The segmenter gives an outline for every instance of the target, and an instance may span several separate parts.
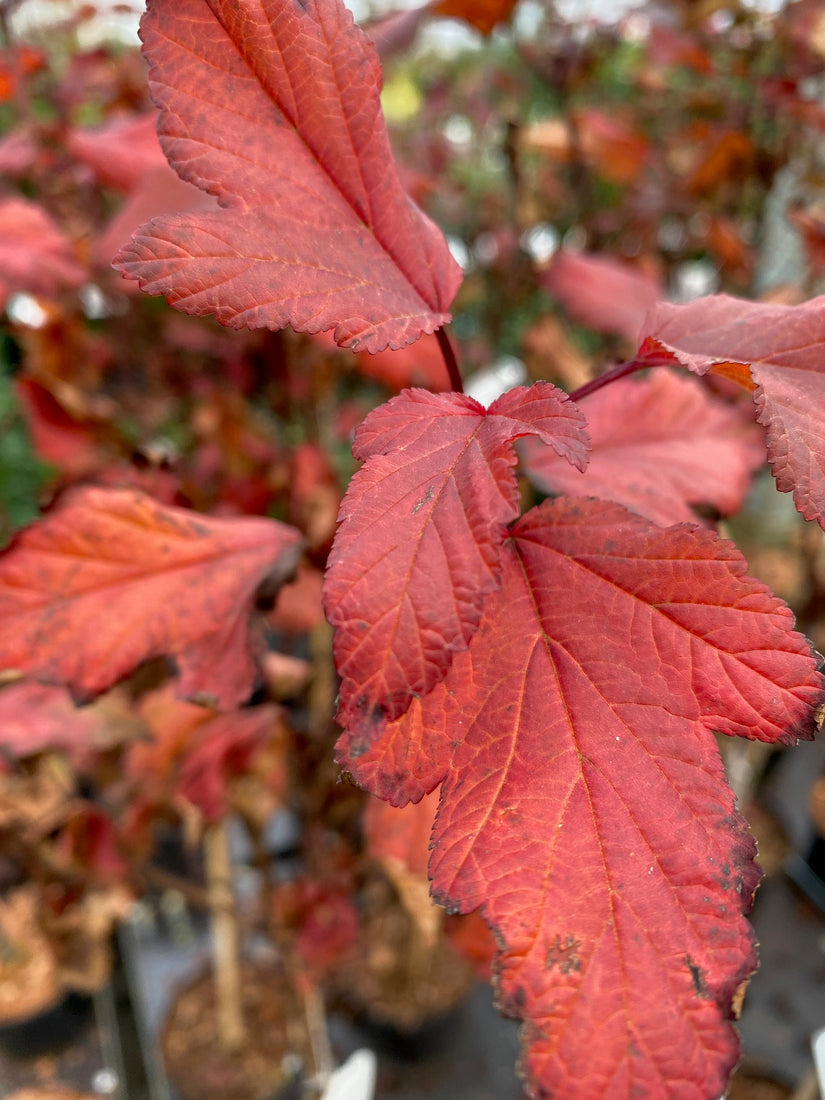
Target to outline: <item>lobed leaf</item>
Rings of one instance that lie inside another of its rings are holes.
[[[452,746],[452,739],[446,718],[447,693],[443,679],[425,697],[414,696],[407,711],[398,719],[371,724],[354,724],[352,728],[345,728],[337,741],[335,753],[336,760],[361,787],[396,807],[418,802],[437,787],[445,777]]]
[[[523,1066],[534,1097],[603,1100],[631,1096],[698,1100],[718,1096],[739,1054],[736,1033],[729,1023],[737,993],[756,963],[752,931],[744,918],[759,878],[754,847],[725,779],[713,731],[786,743],[811,734],[823,684],[806,640],[792,630],[792,614],[763,584],[745,575],[745,563],[733,545],[695,526],[657,527],[613,504],[563,498],[548,502],[519,519],[503,552],[500,589],[488,596],[481,625],[438,689],[446,737],[435,722],[435,758],[420,765],[445,772],[429,863],[435,897],[453,911],[480,908],[500,944],[497,991],[501,1008],[525,1021]]]
[[[42,681],[67,685],[75,696],[84,700],[101,692],[149,658],[168,656],[179,666],[181,694],[212,701],[225,709],[243,702],[253,690],[256,668],[248,624],[257,590],[265,579],[278,584],[294,571],[301,537],[293,528],[265,518],[209,518],[180,508],[166,507],[140,492],[86,487],[67,493],[47,517],[22,531],[0,558],[0,669],[16,669]]]
[[[767,454],[779,490],[792,493],[800,514],[825,526],[825,431],[819,411],[825,402],[825,296],[797,306],[751,303],[721,294],[680,305],[661,303],[651,310],[643,327],[637,361],[643,364],[679,364],[701,375],[709,371],[734,378],[753,389],[757,420],[767,429]]]
[[[353,479],[340,508],[339,524],[324,583],[326,614],[335,629],[335,658],[342,679],[339,721],[364,736],[384,721],[401,717],[415,695],[428,693],[446,672],[453,654],[466,646],[480,618],[484,595],[496,586],[500,548],[506,525],[519,514],[513,439],[533,433],[575,465],[585,466],[587,439],[581,414],[565,395],[546,382],[528,389],[521,387],[504,394],[487,409],[463,394],[431,394],[422,390],[406,391],[369,415],[355,434],[354,455],[366,463]]]
[[[764,435],[739,404],[731,405],[714,398],[696,379],[658,369],[643,380],[636,377],[621,379],[577,402],[586,417],[593,443],[587,470],[579,473],[533,439],[524,439],[520,445],[527,475],[544,492],[590,495],[615,501],[662,525],[696,521],[691,505],[710,505],[723,515],[733,514],[741,507],[754,471],[764,462]]]
[[[381,72],[375,49],[338,0],[151,0],[140,27],[150,71],[150,88],[160,111],[159,134],[169,161],[183,179],[218,197],[222,210],[212,213],[179,213],[154,219],[141,229],[117,257],[114,265],[151,293],[164,293],[171,304],[189,313],[214,313],[222,323],[236,327],[292,327],[311,333],[333,328],[338,344],[371,351],[400,347],[444,324],[461,275],[440,232],[406,195],[397,175],[380,106]]]

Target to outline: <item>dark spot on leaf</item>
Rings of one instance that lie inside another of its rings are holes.
[[[709,998],[709,993],[703,972],[699,966],[694,963],[690,956],[685,956],[685,963],[690,971],[694,987],[697,995],[703,998]]]
[[[581,941],[576,939],[570,933],[563,939],[557,934],[547,950],[545,961],[545,968],[550,971],[556,966],[564,975],[581,970],[581,960],[577,952],[581,946]]]
[[[499,993],[498,1006],[501,1012],[507,1016],[519,1019],[523,1017],[524,1011],[527,1001],[526,993],[523,987],[520,986],[515,988],[511,993]]]

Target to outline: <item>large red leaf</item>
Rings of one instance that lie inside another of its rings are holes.
[[[745,563],[732,544],[691,525],[661,529],[613,504],[563,498],[534,509],[517,523],[503,552],[501,588],[487,598],[487,612],[467,651],[458,655],[441,687],[449,739],[436,738],[446,779],[442,786],[430,867],[436,898],[456,912],[480,907],[500,943],[498,998],[504,1010],[526,1021],[523,1066],[535,1096],[587,1100],[639,1097],[700,1100],[718,1096],[739,1053],[735,1032],[729,1023],[735,995],[756,963],[752,934],[745,919],[758,878],[754,849],[722,771],[713,730],[783,743],[810,734],[823,685],[806,640],[792,630],[792,613],[759,582],[745,575]]]
[[[454,652],[464,649],[479,620],[484,595],[497,584],[498,561],[505,525],[519,514],[512,440],[533,433],[579,468],[585,466],[587,438],[579,410],[548,382],[517,388],[497,399],[487,410],[472,398],[454,393],[433,395],[423,390],[408,390],[371,413],[357,431],[353,454],[366,463],[353,479],[341,507],[339,526],[324,582],[327,616],[336,629],[335,656],[342,682],[339,721],[354,727],[364,720],[368,727],[403,714],[416,694],[427,693],[444,675]]]
[[[292,528],[268,519],[248,518],[217,519],[162,505],[140,492],[85,487],[66,495],[47,517],[22,531],[0,558],[0,668],[15,668],[43,681],[65,684],[81,699],[98,694],[149,657],[172,657],[179,668],[181,694],[207,699],[224,708],[239,704],[251,694],[256,672],[248,622],[257,589],[264,580],[282,581],[292,572],[299,552],[300,534]]]
[[[543,491],[597,496],[615,501],[663,525],[696,520],[690,505],[711,505],[724,516],[740,509],[755,469],[765,461],[764,435],[747,415],[747,406],[725,404],[711,395],[695,378],[657,369],[645,379],[623,378],[581,400],[579,404],[587,419],[593,446],[586,471],[577,472],[546,448],[527,438],[521,443],[528,475]]]
[[[780,491],[792,491],[798,509],[806,519],[814,519],[825,526],[825,425],[819,412],[825,403],[825,296],[797,306],[751,303],[721,294],[680,305],[661,303],[651,310],[643,327],[638,360],[643,363],[678,363],[701,375],[709,371],[736,376],[746,384],[755,383],[756,419],[767,428],[768,458]]]
[[[150,0],[141,31],[150,68],[150,87],[161,112],[159,128],[162,147],[182,178],[217,196],[223,209],[217,213],[179,214],[153,219],[120,253],[115,265],[151,293],[164,293],[172,304],[190,313],[213,313],[227,325],[280,328],[287,324],[307,333],[333,328],[339,344],[372,351],[404,345],[444,324],[461,275],[440,232],[404,193],[396,171],[380,107],[381,73],[375,49],[339,0]]]

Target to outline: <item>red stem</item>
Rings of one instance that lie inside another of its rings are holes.
[[[463,394],[463,385],[454,349],[445,328],[439,328],[436,333],[437,338],[442,355],[444,359],[450,382],[451,390]]]
[[[578,401],[594,392],[619,379],[641,370],[660,365],[668,365],[668,361],[664,359],[660,362],[645,359],[643,362],[635,358],[627,362],[621,363],[586,383],[569,395],[571,400]]]

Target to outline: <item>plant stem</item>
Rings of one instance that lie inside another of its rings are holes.
[[[653,361],[647,361],[641,362],[635,358],[629,361],[619,364],[597,377],[584,384],[569,395],[571,400],[578,401],[594,392],[615,381],[638,371],[659,365],[667,365],[664,359],[661,364]]]
[[[459,393],[463,393],[463,385],[454,349],[446,330],[442,327],[437,330],[436,334],[440,349],[446,365],[452,391]]]
[[[207,828],[204,837],[205,870],[212,918],[212,946],[218,1030],[222,1046],[228,1051],[236,1051],[243,1045],[246,1035],[242,1012],[241,991],[239,930],[233,890],[229,840],[226,822],[221,821]]]

